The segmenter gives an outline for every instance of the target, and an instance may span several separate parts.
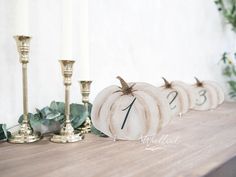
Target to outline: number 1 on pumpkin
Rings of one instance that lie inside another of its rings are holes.
[[[128,109],[128,110],[124,119],[123,123],[121,127],[121,129],[123,129],[128,117],[129,113],[130,113],[130,109],[131,109],[136,99],[136,96],[134,99],[129,106],[128,105],[125,109],[121,110],[124,111]]]

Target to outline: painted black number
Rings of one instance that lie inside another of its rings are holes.
[[[124,111],[128,109],[128,110],[124,119],[123,123],[121,127],[121,129],[123,129],[128,117],[129,113],[130,113],[130,109],[131,109],[136,99],[135,97],[134,99],[129,106],[128,105],[125,109],[121,110]]]
[[[168,101],[170,97],[172,98],[169,103],[171,111],[172,110],[176,108],[176,105],[173,105],[174,100],[177,98],[178,94],[178,92],[177,91],[174,91],[170,92],[167,96]]]
[[[207,91],[205,90],[201,90],[198,92],[200,97],[201,98],[203,99],[197,99],[197,101],[196,105],[200,106],[204,104],[207,100],[207,96],[206,95]],[[201,102],[199,101],[202,100]]]

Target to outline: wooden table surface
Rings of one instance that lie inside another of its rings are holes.
[[[193,177],[202,176],[224,164],[231,159],[236,156],[236,103],[225,103],[213,111],[191,111],[181,118],[176,118],[157,136],[152,138],[149,145],[147,139],[142,143],[139,141],[113,141],[112,139],[99,137],[91,134],[86,135],[84,140],[76,143],[68,144],[57,144],[49,142],[47,137],[37,143],[20,145],[10,144],[5,142],[0,144],[0,177],[64,177],[94,176],[99,177],[115,176],[119,177],[126,176],[138,176],[142,177],[146,176],[171,177]]]

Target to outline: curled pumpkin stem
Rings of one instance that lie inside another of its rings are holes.
[[[196,85],[199,87],[203,87],[203,83],[196,77],[193,78],[196,80]]]
[[[120,81],[121,85],[120,90],[116,91],[115,90],[115,94],[117,92],[122,92],[123,94],[121,95],[132,95],[133,97],[133,92],[136,90],[133,90],[134,84],[135,86],[135,83],[130,86],[126,83],[128,82],[123,81],[125,80],[119,76],[117,76],[117,79]]]
[[[172,87],[171,83],[169,83],[163,76],[162,79],[163,79],[165,83],[165,87],[167,88],[171,88]]]

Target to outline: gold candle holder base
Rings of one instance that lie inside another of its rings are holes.
[[[39,133],[35,133],[35,132],[31,134],[23,134],[19,133],[11,135],[11,136],[8,140],[9,143],[19,144],[28,143],[32,143],[37,141],[41,139],[41,134]]]
[[[80,132],[85,134],[86,133],[92,132],[91,131],[91,129],[92,123],[89,117],[88,116],[89,112],[88,112],[89,96],[90,92],[90,88],[92,81],[79,81],[80,85],[80,88],[82,97],[82,101],[84,105],[87,117],[85,121],[82,126],[82,128],[79,128],[79,130]]]
[[[41,134],[37,132],[33,132],[33,130],[28,122],[23,122],[21,125],[20,130],[16,133],[11,135],[11,136],[8,140],[8,142],[13,143],[21,144],[26,143],[32,143],[37,141],[41,139]]]
[[[82,133],[77,133],[76,135],[76,133],[72,135],[53,135],[53,137],[51,139],[52,142],[57,143],[71,143],[79,141],[83,139],[85,137],[80,134]]]
[[[75,61],[71,60],[60,60],[62,72],[63,78],[64,76],[65,95],[65,121],[63,126],[60,131],[60,134],[55,134],[50,140],[55,143],[70,143],[79,141],[83,139],[83,137],[81,133],[74,130],[74,129],[72,126],[70,118],[70,87],[72,83],[71,79],[73,71],[73,65]]]
[[[72,123],[66,123],[63,127],[60,132],[60,134],[55,134],[51,139],[52,142],[59,143],[70,143],[79,141],[83,139],[84,138],[82,134],[79,132],[75,131],[71,124]]]
[[[85,134],[92,132],[91,131],[91,126],[92,124],[90,118],[87,117],[81,128],[78,129],[80,133]]]

